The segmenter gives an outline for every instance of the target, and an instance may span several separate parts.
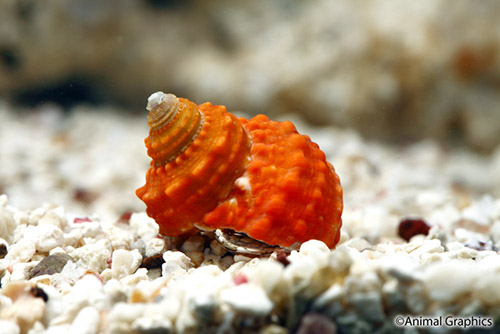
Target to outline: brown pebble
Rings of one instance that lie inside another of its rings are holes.
[[[218,241],[214,239],[210,243],[210,248],[212,252],[214,255],[222,257],[223,256],[227,253],[227,249],[222,246]]]
[[[98,197],[97,193],[84,188],[75,188],[73,192],[73,199],[76,201],[81,202],[85,204],[90,204],[95,201]]]
[[[199,251],[192,251],[188,252],[185,252],[185,255],[189,257],[194,265],[197,267],[201,265],[202,264],[204,260],[204,256],[203,252]]]
[[[401,220],[399,224],[398,231],[399,236],[403,238],[404,240],[409,241],[413,236],[421,234],[423,235],[427,235],[430,229],[430,227],[423,219],[419,218],[406,218]]]
[[[285,267],[289,265],[290,263],[290,262],[287,257],[288,257],[289,254],[284,250],[283,249],[279,249],[276,254],[277,255],[276,260],[284,265]]]
[[[8,252],[7,250],[7,246],[4,244],[0,244],[0,259],[3,259]]]
[[[495,66],[498,55],[498,49],[496,45],[486,45],[479,47],[475,47],[468,45],[464,45],[455,52],[453,63],[454,68],[460,79],[465,81],[477,79],[486,74]]]
[[[34,297],[41,298],[46,302],[48,301],[48,297],[44,290],[36,286],[37,287],[32,287],[30,290],[30,292]]]
[[[57,273],[60,273],[68,261],[75,262],[73,258],[67,254],[61,253],[55,253],[57,254],[50,255],[45,258],[41,261],[30,271],[28,279],[34,278],[34,277],[47,274],[50,275]]]
[[[317,313],[308,313],[302,317],[299,327],[296,334],[336,334],[337,332],[336,326],[333,320],[324,315]]]
[[[162,265],[165,261],[163,257],[163,254],[159,253],[161,254],[152,255],[154,256],[145,257],[142,262],[141,267],[148,269],[158,268],[162,266]]]

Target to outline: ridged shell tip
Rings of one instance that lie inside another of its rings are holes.
[[[148,99],[148,103],[146,109],[149,111],[148,116],[148,124],[152,130],[156,130],[166,125],[171,119],[177,113],[179,109],[179,99],[175,95],[171,94],[166,94],[160,91],[151,95]]]
[[[177,97],[173,94],[166,94],[161,91],[160,91],[153,93],[148,99],[148,101],[146,109],[150,111],[156,107],[160,104],[164,102],[166,103],[167,110],[173,108],[171,107],[175,107],[178,102],[178,101]]]

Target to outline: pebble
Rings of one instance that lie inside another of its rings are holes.
[[[181,251],[185,253],[191,260],[195,266],[199,266],[204,260],[204,256],[203,252],[205,248],[205,238],[200,235],[195,235],[190,237],[183,243],[181,247]]]
[[[167,277],[179,271],[186,271],[194,266],[189,257],[182,253],[177,251],[166,251],[163,255],[164,262],[166,262],[162,264],[162,275]]]
[[[42,333],[44,334],[63,334],[70,333],[69,331],[71,326],[68,324],[64,324],[60,325],[53,325],[46,329],[46,331]]]
[[[46,214],[49,209],[50,205],[44,204],[43,206],[35,209],[30,212],[27,223],[30,225],[37,225],[39,220]]]
[[[213,254],[221,257],[227,253],[227,250],[215,239],[210,242],[210,248]]]
[[[10,261],[11,263],[28,262],[32,258],[36,251],[36,246],[34,242],[26,238],[22,238],[22,239],[18,241],[10,246],[9,251],[5,258],[5,259]]]
[[[91,306],[87,306],[80,310],[80,311],[72,323],[69,332],[73,334],[94,334],[98,332],[99,324],[99,311],[95,308]]]
[[[216,294],[212,291],[199,289],[197,293],[190,296],[188,304],[190,309],[196,318],[206,322],[210,321],[217,309],[218,303]]]
[[[30,270],[36,265],[36,262],[28,262],[26,263],[15,263],[10,266],[9,269],[11,269],[11,273],[9,278],[4,281],[6,282],[10,281],[12,282],[21,281],[26,279],[29,275]]]
[[[345,292],[342,285],[338,284],[333,284],[325,291],[317,297],[314,301],[312,305],[312,310],[327,310],[333,315],[340,313],[342,309],[343,300]]]
[[[133,213],[129,220],[130,227],[134,229],[137,234],[147,243],[152,239],[156,238],[159,232],[158,226],[155,221],[151,218],[144,212],[142,213]]]
[[[99,278],[92,274],[87,274],[76,280],[76,281],[68,293],[64,294],[60,300],[58,310],[54,310],[56,315],[51,322],[58,325],[72,323],[84,307],[90,306],[100,310],[106,309],[109,304],[102,282]]]
[[[112,257],[111,268],[112,276],[117,279],[119,279],[132,274],[137,270],[142,262],[142,257],[137,249],[130,251],[120,249],[113,251]]]
[[[32,240],[35,244],[36,250],[40,252],[48,252],[54,248],[62,246],[64,242],[63,233],[61,229],[55,225],[44,223],[46,224],[40,224],[36,226],[28,226],[24,233],[26,238]]]
[[[0,319],[5,320],[10,320],[18,325],[21,333],[26,333],[33,327],[36,322],[41,321],[45,311],[45,301],[41,298],[37,298],[30,293],[30,287],[23,281],[12,283],[3,288],[2,293],[12,299],[12,304],[5,306],[0,309]]]
[[[403,253],[396,253],[392,254],[388,254],[381,258],[380,257],[379,263],[380,269],[382,272],[392,276],[398,280],[404,282],[412,282],[416,280],[420,279],[419,262],[413,257]]]
[[[134,321],[131,325],[132,330],[138,333],[146,333],[144,334],[153,333],[165,333],[165,334],[173,332],[173,326],[172,322],[168,319],[161,319],[155,318],[141,317]]]
[[[137,288],[138,293],[143,293],[144,291],[148,291],[147,290],[139,289],[138,283],[146,281],[149,279],[147,269],[143,268],[140,268],[132,274],[126,276],[120,279],[120,284],[121,282],[123,286]]]
[[[129,225],[121,224],[101,224],[103,230],[106,234],[107,241],[111,243],[111,249],[130,249],[130,245],[135,241],[134,231]]]
[[[40,298],[45,302],[49,301],[48,300],[48,297],[44,290],[37,286],[33,286],[32,288],[31,286],[30,293],[35,297]]]
[[[253,284],[242,284],[221,291],[221,301],[228,304],[238,312],[255,316],[265,316],[273,309],[273,303],[266,294],[263,289]]]
[[[108,260],[111,256],[110,247],[110,242],[107,240],[98,240],[96,243],[83,245],[82,247],[77,248],[69,254],[72,257],[77,261],[78,265],[84,268],[93,270],[97,272],[101,272],[108,267]]]
[[[203,236],[199,235],[195,235],[190,237],[185,241],[184,241],[181,247],[181,251],[185,253],[192,252],[201,252],[204,250],[205,246],[205,239]]]
[[[84,244],[82,231],[79,229],[73,229],[63,235],[64,241],[64,248],[68,250],[71,246],[72,249],[77,248],[82,244]]]
[[[482,225],[488,225],[493,217],[495,219],[495,214],[497,209],[492,197],[490,195],[486,195],[482,197],[482,198],[463,210],[462,214],[463,218],[471,220]]]
[[[403,312],[406,311],[405,298],[403,292],[400,287],[407,284],[401,284],[395,279],[392,280],[389,280],[385,282],[382,288],[382,295],[384,299],[385,303],[385,309],[391,310],[391,313]]]
[[[442,253],[444,252],[444,248],[442,245],[440,240],[432,239],[434,240],[423,240],[422,242],[418,241],[413,245],[409,247],[416,246],[414,249],[409,252],[412,256],[419,258],[423,258],[423,257],[433,253]]]
[[[269,260],[264,260],[259,262],[250,270],[248,270],[249,280],[256,283],[263,288],[267,295],[271,295],[278,285],[285,283],[282,280],[284,269],[283,265],[277,262]]]
[[[471,288],[483,273],[474,262],[469,260],[452,260],[445,263],[433,263],[425,270],[423,278],[425,288],[430,299],[431,300],[441,302],[451,302],[455,300],[459,300],[462,296],[470,292]]]
[[[289,334],[289,331],[285,327],[274,324],[268,324],[270,325],[266,325],[260,330],[259,334]]]
[[[409,240],[416,235],[426,235],[429,233],[430,227],[423,219],[417,218],[406,218],[401,220],[399,224],[398,231],[398,235],[407,241],[411,241]]]
[[[29,279],[42,275],[51,275],[55,273],[60,273],[63,269],[67,262],[70,261],[74,262],[74,259],[68,255],[64,253],[55,253],[57,254],[50,255],[46,257],[41,261],[30,271],[29,275]]]
[[[138,239],[130,244],[130,249],[133,250],[138,250],[141,255],[141,256],[145,256],[146,252],[146,244],[144,240],[140,239]]]
[[[332,319],[329,318],[324,315],[316,313],[308,313],[301,318],[300,324],[298,330],[297,328],[296,334],[313,334],[317,333],[326,334],[336,334],[337,330],[336,326]]]
[[[485,274],[480,276],[477,281],[474,285],[474,289],[475,297],[484,302],[487,306],[492,307],[497,307],[500,303],[500,281],[496,272],[486,272]]]
[[[164,254],[158,254],[150,256],[144,258],[142,262],[141,267],[143,267],[149,269],[157,268],[161,267],[164,262],[163,255]]]
[[[75,231],[77,231],[80,238],[97,239],[99,239],[99,237],[104,236],[104,232],[101,224],[97,221],[92,221],[92,220],[88,222],[79,223],[75,229]]]
[[[136,319],[140,319],[144,313],[146,309],[143,304],[137,304],[117,303],[108,315],[107,318],[108,321],[107,326],[110,333],[134,333],[134,329],[132,329],[132,324]]]
[[[380,296],[379,290],[375,290],[367,292],[359,292],[353,293],[348,296],[348,301],[350,305],[352,305],[357,314],[362,318],[366,320],[371,323],[380,323],[384,321],[385,315],[383,308],[381,294]]]
[[[14,322],[10,320],[0,320],[0,334],[19,334],[22,332],[21,331],[18,325]]]
[[[162,253],[165,247],[165,240],[161,238],[152,238],[146,242],[145,253],[145,257],[154,256]]]
[[[63,207],[59,206],[51,209],[44,214],[38,221],[38,225],[51,225],[55,226],[60,229],[64,229],[66,227],[67,223]]]
[[[11,212],[0,206],[0,238],[7,240],[8,242],[12,242],[12,237],[13,233],[17,226],[17,225],[15,221]],[[3,197],[6,200],[7,197],[4,194]]]
[[[285,250],[279,249],[275,254],[276,258],[275,259],[284,266],[286,267],[287,266],[291,263],[290,262],[288,259],[288,254]]]
[[[6,244],[4,243],[0,243],[0,259],[3,259],[8,252],[8,249]]]
[[[292,251],[288,258],[287,258],[290,263],[285,269],[283,275],[291,284],[291,288],[294,294],[299,292],[306,294],[315,295],[320,287],[329,283],[323,280],[324,276],[315,274],[322,269],[328,266],[330,255],[330,251],[323,242],[315,240],[311,240],[302,244],[299,251]]]

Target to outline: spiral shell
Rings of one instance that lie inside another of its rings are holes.
[[[307,240],[314,239],[322,240],[332,249],[338,241],[340,236],[342,205],[342,190],[339,179],[332,165],[326,161],[324,153],[306,135],[299,135],[293,123],[272,121],[262,114],[249,120],[237,118],[226,110],[225,106],[215,106],[209,103],[197,105],[189,100],[158,92],[148,99],[148,123],[150,131],[145,143],[152,161],[146,176],[146,184],[137,190],[137,196],[147,204],[147,212],[160,225],[160,233],[167,236],[176,236],[201,229],[206,230],[227,229],[271,245],[292,248]]]

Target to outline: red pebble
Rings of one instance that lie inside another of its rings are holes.
[[[430,229],[430,227],[423,219],[419,218],[405,218],[400,221],[398,229],[398,233],[400,237],[401,237],[407,241],[409,241],[413,236],[421,234],[423,235],[427,235]]]
[[[233,281],[235,285],[239,285],[243,284],[248,283],[248,279],[246,275],[241,273],[237,273],[233,279]]]
[[[84,218],[76,217],[78,218],[74,218],[73,224],[74,222],[75,224],[80,223],[91,222],[92,220],[87,217],[82,217]]]

